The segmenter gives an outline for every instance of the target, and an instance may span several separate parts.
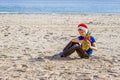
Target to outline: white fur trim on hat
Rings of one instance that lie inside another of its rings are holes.
[[[84,26],[79,26],[78,29],[80,29],[86,32],[87,34],[88,29],[83,27]]]

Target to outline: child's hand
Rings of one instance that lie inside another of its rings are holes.
[[[73,41],[71,42],[75,42],[79,43],[79,40],[76,38],[75,38],[71,40]]]
[[[91,42],[88,40],[87,40],[89,48],[91,48]]]
[[[73,38],[72,41],[73,42],[78,42],[78,39],[77,38]]]

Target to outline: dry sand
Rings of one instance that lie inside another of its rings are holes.
[[[120,80],[120,15],[73,15],[55,14],[48,15],[40,14],[0,14],[0,80]],[[86,23],[94,36],[95,36],[97,41],[98,51],[95,51],[93,56],[89,59],[80,59],[77,55],[76,53],[72,54],[69,58],[52,58],[51,56],[56,53],[59,53],[71,39],[79,35],[77,31],[77,25],[80,23]]]

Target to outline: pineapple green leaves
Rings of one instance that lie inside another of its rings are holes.
[[[89,30],[86,34],[86,36],[90,36],[91,34],[91,32]]]

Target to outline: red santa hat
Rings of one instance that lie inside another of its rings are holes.
[[[86,24],[82,23],[78,25],[78,30],[82,30],[86,32],[87,34],[88,30],[88,26]]]

